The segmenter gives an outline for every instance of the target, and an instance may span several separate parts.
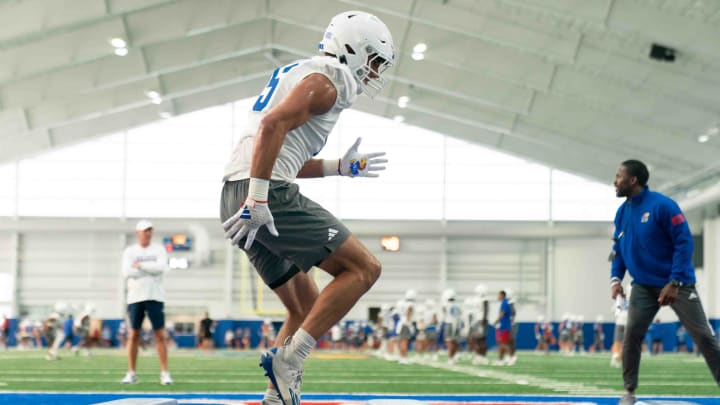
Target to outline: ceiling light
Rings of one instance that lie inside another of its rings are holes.
[[[402,108],[406,108],[408,103],[409,103],[410,99],[408,96],[402,96],[398,98],[398,107]]]
[[[424,58],[424,53],[418,52],[413,52],[411,56],[413,60],[418,61],[423,60]]]
[[[163,111],[159,113],[159,116],[164,119],[167,119],[172,117],[172,113],[171,112]]]
[[[126,41],[124,39],[117,37],[110,39],[110,43],[113,47],[118,48],[125,48],[127,45]]]
[[[114,53],[115,55],[120,56],[124,56],[128,54],[128,48],[121,47],[119,48],[115,48]]]
[[[400,123],[404,122],[405,119],[404,116],[400,115],[397,115],[392,119],[396,122]]]
[[[154,104],[161,104],[162,102],[162,98],[159,92],[155,90],[148,90],[144,92],[146,96],[152,100],[150,101]]]
[[[700,143],[705,143],[709,141],[710,137],[708,134],[703,134],[698,136],[697,141]]]
[[[424,53],[427,49],[427,45],[424,43],[417,43],[413,48],[413,52],[416,53]]]

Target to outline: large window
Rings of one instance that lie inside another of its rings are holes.
[[[0,165],[0,184],[3,184],[0,188],[0,216],[13,216],[17,213],[15,212],[16,180],[16,163],[8,163]]]
[[[303,192],[341,218],[352,219],[541,220],[591,220],[610,221],[618,204],[611,187],[590,181],[487,148],[386,119],[351,110],[345,112],[318,158],[336,158],[341,156],[357,137],[363,137],[360,151],[386,151],[389,163],[378,179],[329,178],[298,181]],[[248,107],[253,100],[244,100],[168,119],[43,154],[36,157],[0,166],[0,216],[159,217],[217,217],[223,169],[235,142],[245,127]]]

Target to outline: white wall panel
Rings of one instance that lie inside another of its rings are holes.
[[[607,259],[612,245],[611,239],[595,238],[591,239],[561,239],[555,241],[553,268],[553,281],[552,296],[554,312],[553,317],[556,319],[565,313],[569,313],[584,316],[586,321],[594,320],[597,315],[603,315],[605,319],[611,319],[612,315],[610,309],[613,303],[610,297],[609,281],[610,275],[610,264]],[[627,276],[624,283],[630,283]]]
[[[348,314],[350,318],[366,318],[368,308],[400,300],[408,288],[417,289],[420,301],[433,298],[437,303],[445,286],[456,288],[460,302],[473,294],[476,284],[485,283],[492,294],[501,289],[511,289],[518,303],[518,319],[533,322],[540,314],[556,319],[566,312],[581,315],[588,321],[601,314],[610,320],[609,267],[607,256],[611,242],[601,231],[605,226],[586,222],[584,226],[559,223],[552,228],[541,222],[504,223],[478,222],[451,223],[444,227],[439,221],[349,221],[348,225],[383,265],[382,277]],[[104,219],[88,220],[76,218],[54,219],[21,219],[0,224],[0,272],[12,268],[12,233],[20,232],[18,303],[23,308],[48,311],[57,300],[77,305],[93,302],[100,317],[115,318],[123,315],[120,268],[121,255],[126,241],[133,242],[132,222]],[[242,263],[242,254],[236,251],[231,265],[226,264],[227,246],[216,220],[194,220],[193,223],[205,228],[210,238],[209,264],[184,270],[174,270],[166,275],[166,306],[169,313],[199,314],[208,309],[214,318],[250,316],[256,306],[264,311],[261,316],[281,317],[282,305],[268,288],[260,283],[251,265]],[[717,317],[720,303],[714,295],[717,282],[714,272],[717,262],[713,252],[719,252],[716,221],[707,221],[705,228],[705,268],[700,279],[703,300],[711,317]],[[188,231],[187,220],[157,219],[156,224],[156,244],[165,236]],[[397,233],[401,238],[401,250],[394,253],[382,251],[379,237]],[[331,281],[331,276],[319,272],[313,275],[321,289]],[[661,311],[661,319],[673,320],[673,315]],[[491,312],[495,313],[497,306],[493,299]]]

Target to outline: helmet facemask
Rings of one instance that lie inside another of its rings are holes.
[[[373,51],[371,47],[368,47],[368,55],[367,62],[353,71],[358,84],[362,89],[362,90],[368,97],[373,98],[379,94],[384,86],[385,82],[382,75],[388,68],[392,66],[392,63]]]

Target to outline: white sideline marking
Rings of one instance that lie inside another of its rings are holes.
[[[511,384],[518,385],[530,385],[555,391],[576,395],[580,394],[585,395],[607,395],[611,396],[624,393],[620,390],[607,389],[581,383],[565,382],[545,378],[522,374],[515,374],[498,371],[496,366],[470,366],[448,365],[439,361],[427,361],[421,360],[416,363],[421,364],[436,368],[459,372],[470,375],[495,379]]]

